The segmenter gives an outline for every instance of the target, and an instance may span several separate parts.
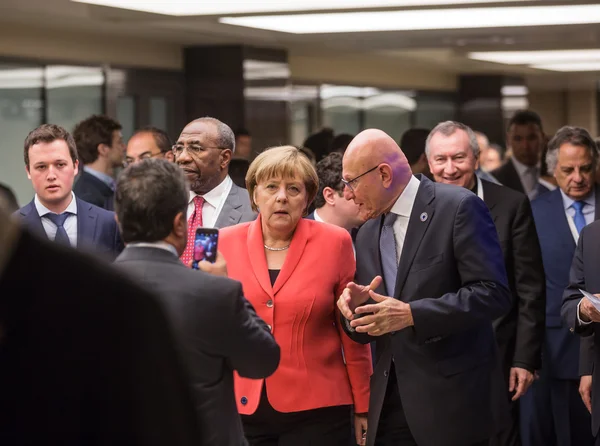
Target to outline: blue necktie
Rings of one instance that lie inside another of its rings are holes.
[[[393,229],[393,225],[398,215],[390,212],[385,216],[379,240],[382,265],[383,273],[388,296],[394,297],[395,288],[398,266],[396,243]]]
[[[582,229],[586,226],[585,218],[582,210],[586,203],[582,201],[576,201],[571,205],[575,211],[574,220],[575,225],[578,233],[580,233]]]
[[[65,229],[64,224],[66,220],[71,213],[65,212],[61,214],[48,213],[44,216],[49,219],[57,226],[57,230],[56,235],[54,241],[63,244],[67,246],[71,246],[69,238]]]

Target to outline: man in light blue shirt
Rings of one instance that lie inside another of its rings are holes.
[[[569,284],[569,274],[577,241],[583,227],[600,217],[598,200],[600,193],[595,182],[595,173],[599,155],[596,144],[586,129],[575,127],[562,127],[549,142],[546,158],[548,170],[556,179],[558,186],[556,190],[543,194],[531,203],[541,248],[546,280],[546,325],[542,364],[539,380],[535,381],[521,403],[523,445],[571,445],[584,446],[593,444],[590,415],[580,397],[580,376],[591,376],[592,367],[584,354],[580,359],[580,338],[575,336],[561,317],[561,311],[563,292]],[[581,378],[581,384],[586,385],[587,379]],[[585,340],[581,340],[582,347]]]
[[[74,187],[75,194],[80,198],[90,203],[108,210],[114,210],[113,202],[115,186],[115,168],[123,166],[125,149],[121,131],[122,127],[118,122],[106,116],[94,115],[77,124],[73,133],[79,156],[83,165],[83,170]]]
[[[82,200],[75,195],[72,190],[73,182],[79,166],[74,140],[64,128],[55,125],[45,124],[30,132],[25,141],[24,154],[26,171],[36,193],[34,199],[16,213],[23,224],[34,232],[60,244],[93,252],[111,260],[115,258],[122,249],[121,239],[113,212],[107,211]]]

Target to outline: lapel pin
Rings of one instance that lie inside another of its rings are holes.
[[[421,222],[425,222],[428,218],[428,214],[425,212],[423,212],[420,216],[420,218]]]

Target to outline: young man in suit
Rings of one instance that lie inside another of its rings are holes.
[[[316,209],[305,218],[307,218],[331,224],[342,227],[350,232],[355,240],[356,230],[363,222],[359,215],[359,207],[353,201],[344,199],[344,185],[342,181],[342,161],[343,155],[337,152],[333,152],[321,160],[317,165],[316,169],[319,181],[319,188],[314,203]]]
[[[579,396],[580,375],[591,375],[589,364],[581,363],[585,367],[580,368],[580,340],[561,319],[562,294],[569,283],[569,271],[581,229],[600,217],[600,192],[595,183],[595,173],[599,157],[597,145],[585,129],[574,127],[562,127],[549,142],[546,159],[549,172],[553,173],[558,185],[556,190],[545,193],[532,202],[532,208],[541,248],[546,280],[546,328],[540,379],[535,381],[522,404],[523,440],[526,445],[561,445],[584,446],[593,444],[589,415]]]
[[[16,213],[24,224],[33,231],[44,237],[69,246],[94,252],[106,258],[114,259],[123,248],[120,236],[113,212],[107,211],[82,200],[72,192],[74,178],[77,174],[79,163],[74,141],[70,134],[62,127],[49,124],[45,124],[30,132],[25,140],[24,147],[25,169],[36,193],[34,199]]]
[[[125,148],[121,131],[122,127],[118,122],[107,116],[101,115],[93,115],[76,125],[73,134],[79,156],[83,165],[83,170],[74,187],[75,194],[82,199],[99,207],[109,210],[114,210],[113,200],[115,187],[114,174],[115,168],[123,166]]]
[[[491,173],[501,184],[525,194],[531,199],[535,198],[538,192],[537,187],[540,174],[540,157],[545,140],[540,117],[534,111],[523,110],[515,113],[509,122],[507,130],[507,144],[512,150],[512,155],[506,163]]]
[[[155,296],[149,293],[96,260],[37,237],[19,227],[0,208],[0,395],[0,444],[15,446],[37,445],[160,446],[166,445],[195,446],[202,444],[202,436],[198,430],[192,398],[171,329]]]
[[[192,257],[194,233],[198,227],[221,228],[256,219],[256,215],[252,210],[247,190],[234,184],[228,173],[229,165],[235,150],[235,137],[229,126],[214,118],[206,117],[194,120],[185,127],[173,148],[176,163],[182,168],[190,185],[189,202],[187,212],[189,233],[187,246],[182,256],[183,264],[188,265]]]
[[[440,123],[433,129],[427,140],[426,151],[430,168],[436,182],[456,185],[470,190],[485,202],[494,221],[501,245],[513,302],[511,310],[505,315],[494,321],[494,325],[512,417],[510,425],[496,436],[489,444],[501,446],[520,446],[518,400],[527,390],[533,381],[535,371],[540,368],[545,316],[545,279],[539,243],[529,201],[524,194],[482,179],[476,175],[479,154],[476,134],[466,125],[451,121]]]
[[[200,445],[240,446],[245,444],[241,421],[237,411],[233,385],[235,371],[241,376],[256,379],[267,377],[275,371],[279,363],[279,348],[265,323],[257,316],[253,308],[243,296],[241,284],[235,281],[186,268],[178,258],[185,248],[188,234],[185,212],[188,204],[189,192],[183,172],[174,164],[164,160],[145,160],[126,169],[118,180],[115,203],[120,227],[127,247],[114,264],[158,293],[177,336],[191,379],[191,386],[194,390],[198,418],[204,437]]]
[[[600,275],[598,271],[600,267],[600,221],[596,221],[585,227],[581,231],[570,271],[569,285],[564,294],[561,312],[563,319],[571,331],[591,339],[583,345],[589,348],[581,351],[584,362],[600,363],[600,350],[592,340],[598,336],[598,323],[600,323],[600,313],[589,300],[583,297],[580,290],[587,291],[600,298]],[[592,399],[593,394],[600,395],[600,368],[594,366],[592,376],[582,377],[580,392],[587,410],[591,413],[592,423],[592,434],[595,438],[595,446],[600,445],[600,399],[596,397]]]
[[[507,404],[499,396],[505,391],[491,322],[509,312],[511,298],[497,233],[487,207],[480,199],[465,189],[432,182],[422,175],[414,176],[402,151],[388,135],[378,130],[366,130],[355,138],[344,155],[343,168],[346,199],[352,199],[359,205],[361,218],[368,220],[361,228],[356,241],[357,263],[356,283],[349,283],[338,301],[346,333],[357,342],[366,343],[376,340],[377,359],[371,383],[367,445],[404,446],[449,446],[486,445],[498,428],[497,423],[508,414]]]

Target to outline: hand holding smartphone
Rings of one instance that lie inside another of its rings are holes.
[[[207,261],[211,263],[215,263],[217,257],[218,237],[218,229],[212,228],[208,228],[198,227],[195,234],[192,268],[198,270],[198,263],[202,261]]]

